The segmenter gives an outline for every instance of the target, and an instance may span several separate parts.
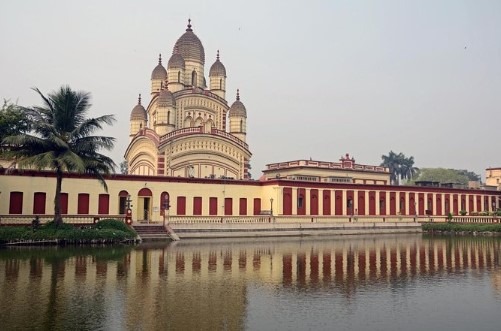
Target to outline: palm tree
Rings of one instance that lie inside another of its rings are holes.
[[[43,106],[22,109],[33,119],[31,133],[25,133],[6,137],[2,143],[10,145],[11,150],[8,155],[13,158],[21,168],[29,167],[41,170],[54,170],[56,174],[56,189],[54,203],[54,220],[57,225],[62,224],[61,207],[61,189],[64,172],[88,173],[97,177],[107,192],[107,186],[103,176],[115,170],[115,164],[112,159],[98,152],[102,149],[109,150],[113,148],[115,138],[91,135],[97,130],[102,128],[103,124],[112,124],[115,119],[113,115],[106,115],[95,118],[85,118],[90,106],[90,94],[86,92],[74,91],[68,86],[62,86],[58,91],[54,91],[46,97],[37,88],[33,89],[39,94],[43,101]]]
[[[420,168],[414,167],[414,157],[412,156],[408,158],[404,157],[402,161],[401,168],[401,173],[402,179],[406,179],[411,180],[415,177],[419,169]]]
[[[398,179],[400,175],[400,160],[399,155],[402,153],[398,154],[397,154],[392,151],[390,151],[388,155],[382,155],[382,159],[383,161],[380,165],[389,168],[390,176],[390,184],[395,185],[398,183]]]

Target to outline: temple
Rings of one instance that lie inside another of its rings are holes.
[[[174,44],[172,54],[165,68],[163,64],[161,54],[151,76],[150,100],[145,108],[140,94],[137,105],[132,109],[130,116],[130,142],[125,154],[128,165],[129,174],[142,175],[174,176],[204,178],[221,178],[244,179],[249,178],[248,168],[251,155],[246,140],[247,124],[247,110],[241,100],[239,91],[236,92],[236,100],[229,106],[226,96],[226,85],[227,73],[225,67],[221,61],[219,51],[209,71],[209,86],[204,74],[205,54],[203,45],[192,29],[190,20],[186,30]]]
[[[186,30],[172,46],[172,53],[165,67],[161,55],[152,72],[148,100],[140,96],[130,115],[129,144],[124,155],[128,165],[128,174],[106,176],[108,191],[90,174],[66,173],[62,185],[61,206],[65,219],[96,219],[106,217],[123,217],[127,208],[132,209],[132,220],[142,222],[162,222],[167,215],[170,222],[190,223],[255,222],[283,221],[288,222],[346,222],[357,218],[370,222],[380,222],[425,219],[436,217],[490,215],[500,207],[501,192],[500,188],[501,168],[488,168],[487,183],[491,186],[466,188],[452,185],[448,187],[429,185],[416,186],[390,185],[389,168],[357,163],[354,157],[346,153],[336,162],[302,159],[268,164],[259,180],[252,180],[249,173],[250,149],[246,142],[247,126],[247,111],[237,90],[231,106],[226,98],[227,71],[218,52],[210,68],[207,81],[205,74],[205,51],[189,20]],[[55,176],[53,172],[45,171],[0,169],[0,223],[11,222],[36,215],[46,219],[51,217],[55,195]]]

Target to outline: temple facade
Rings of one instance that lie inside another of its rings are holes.
[[[163,64],[161,55],[151,75],[150,100],[144,105],[140,94],[137,105],[133,107],[130,116],[130,142],[125,153],[125,158],[128,163],[128,173],[135,175],[189,177],[194,178],[214,178],[247,179],[251,153],[246,142],[247,114],[246,108],[240,99],[239,91],[236,92],[236,99],[230,106],[226,98],[226,85],[227,73],[218,52],[209,70],[209,81],[205,77],[205,52],[201,40],[194,34],[190,20],[186,30],[175,43],[166,67]]]

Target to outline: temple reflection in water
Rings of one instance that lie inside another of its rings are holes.
[[[501,290],[501,278],[499,268],[500,240],[491,238],[456,238],[434,239],[415,235],[382,237],[319,238],[313,240],[285,239],[218,241],[185,241],[172,245],[148,245],[133,247],[82,249],[16,249],[0,250],[0,308],[3,316],[21,328],[37,324],[57,329],[70,327],[71,323],[80,322],[90,327],[111,326],[126,329],[166,329],[216,329],[244,329],[249,284],[262,284],[276,293],[306,289],[310,291],[331,291],[342,298],[352,297],[361,287],[366,291],[377,291],[379,287],[387,287],[389,283],[398,283],[404,287],[416,280],[436,282],[467,272],[478,274],[489,270],[493,288]]]

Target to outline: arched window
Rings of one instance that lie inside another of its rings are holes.
[[[240,120],[240,132],[243,132],[243,120]]]
[[[193,70],[192,75],[192,80],[191,85],[193,86],[197,86],[197,74],[195,70]]]
[[[221,89],[223,89],[222,84],[222,79],[220,79],[219,82],[219,89],[223,90]],[[499,182],[499,179],[498,180]]]
[[[180,79],[181,75],[180,71],[178,71],[177,78],[177,82],[180,83]]]
[[[170,124],[170,111],[168,111],[167,116],[167,124]]]

